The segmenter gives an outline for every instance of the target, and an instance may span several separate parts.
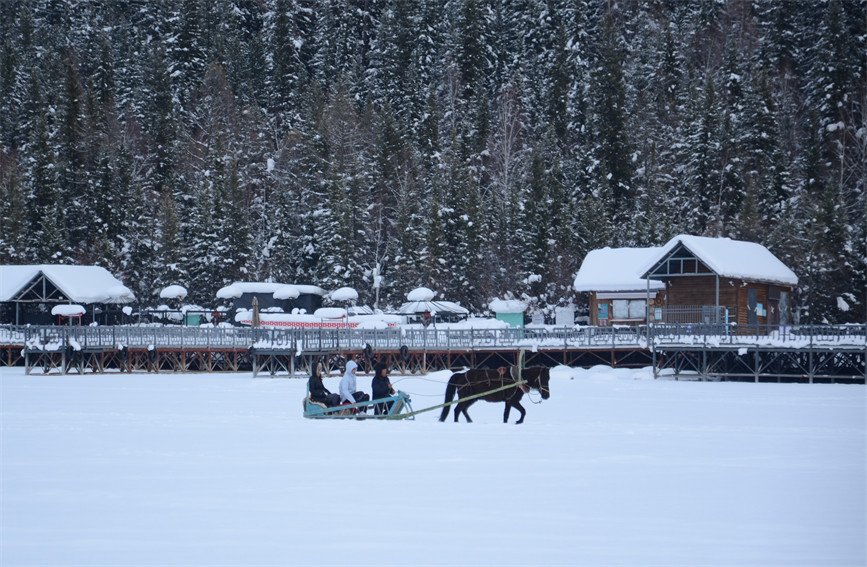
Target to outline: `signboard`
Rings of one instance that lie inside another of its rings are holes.
[[[607,320],[609,317],[608,311],[609,309],[609,303],[600,303],[598,306],[598,320]]]

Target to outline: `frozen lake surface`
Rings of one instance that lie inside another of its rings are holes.
[[[523,425],[502,424],[503,405],[478,402],[469,411],[476,423],[438,423],[438,412],[423,413],[414,421],[312,421],[301,417],[306,380],[254,378],[249,374],[25,376],[22,368],[0,370],[0,566],[129,566],[426,565],[578,565],[657,566],[760,565],[863,566],[865,562],[865,443],[865,387],[860,385],[777,384],[653,381],[646,370],[574,369],[562,367],[552,370],[551,399],[537,405],[526,401],[528,415]],[[441,403],[449,373],[441,372],[422,377],[391,376],[398,388],[411,394],[415,410]],[[370,377],[359,376],[358,386],[370,392]],[[338,378],[328,378],[325,385],[336,392]]]

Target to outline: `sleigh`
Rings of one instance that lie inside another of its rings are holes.
[[[411,404],[410,396],[402,391],[398,391],[395,396],[351,404],[347,403],[329,408],[324,404],[312,401],[309,396],[304,399],[304,417],[315,419],[414,419],[414,414]],[[374,414],[373,406],[383,404],[386,410],[378,415]]]

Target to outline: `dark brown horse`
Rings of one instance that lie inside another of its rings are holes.
[[[507,423],[511,409],[515,408],[522,414],[516,424],[523,423],[526,412],[520,401],[528,387],[539,391],[543,399],[550,398],[549,381],[549,367],[532,367],[521,370],[520,379],[527,383],[466,401],[458,401],[454,411],[454,421],[458,423],[461,412],[468,423],[472,421],[466,410],[479,399],[491,402],[505,402],[504,423]],[[452,402],[456,392],[460,399],[501,387],[517,383],[515,377],[517,368],[511,372],[485,369],[472,369],[452,375],[448,383],[444,403]],[[439,421],[445,421],[449,412],[449,405],[443,408]]]

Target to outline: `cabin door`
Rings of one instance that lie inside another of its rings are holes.
[[[780,325],[780,302],[781,290],[779,286],[771,285],[768,289],[768,314],[767,323],[773,325]]]
[[[779,310],[780,316],[779,323],[782,325],[790,325],[789,309],[790,311],[789,300],[789,292],[781,292],[779,306]]]
[[[754,287],[748,290],[748,325],[757,325],[757,291]]]

